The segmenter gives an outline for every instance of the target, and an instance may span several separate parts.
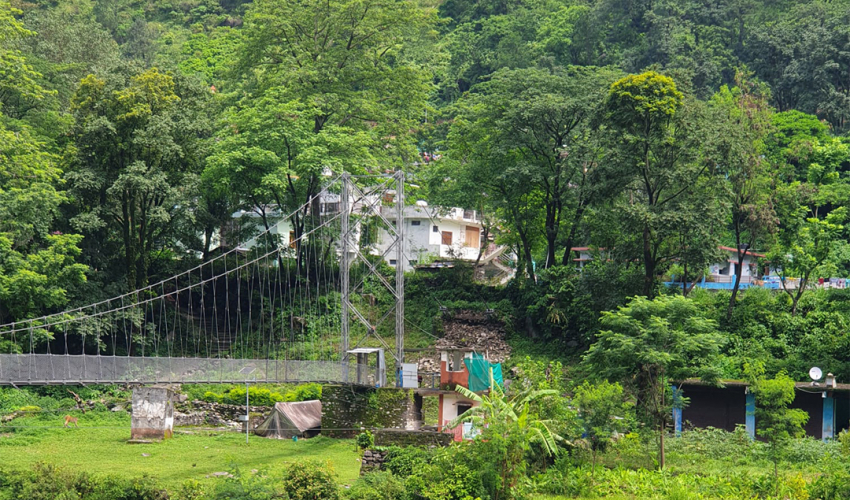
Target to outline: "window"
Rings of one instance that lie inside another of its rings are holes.
[[[434,225],[432,228],[432,232],[434,233],[438,233],[439,231],[439,229],[437,225]]]
[[[340,210],[340,202],[329,202],[327,203],[322,203],[321,211],[325,214],[329,214],[338,213]]]
[[[396,221],[394,220],[390,222],[392,223],[391,224],[394,226],[396,226]]]
[[[465,368],[463,363],[464,355],[463,351],[456,350],[454,351],[449,351],[449,357],[447,365],[448,371],[455,372],[464,371]]]
[[[452,245],[453,240],[452,236],[453,236],[452,232],[448,231],[443,231],[442,234],[442,244],[445,245]]]
[[[465,247],[478,248],[480,247],[480,228],[471,226],[466,226],[465,231]]]
[[[390,265],[392,266],[396,266],[397,264],[397,260],[393,259],[392,258],[389,262]]]
[[[474,220],[475,211],[470,209],[464,209],[463,216],[464,219],[469,220]]]
[[[457,416],[461,416],[472,408],[472,405],[469,403],[458,403],[456,404],[457,408]]]
[[[414,226],[419,226],[421,225],[421,221],[417,220],[413,220],[412,222],[411,220],[411,225]]]

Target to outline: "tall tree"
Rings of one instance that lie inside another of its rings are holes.
[[[151,253],[172,246],[176,219],[190,217],[195,200],[194,185],[204,157],[204,137],[208,134],[209,121],[204,112],[209,92],[185,79],[151,69],[137,74],[117,74],[102,78],[91,75],[84,78],[72,102],[77,123],[74,132],[76,149],[72,167],[67,174],[78,212],[72,221],[75,227],[92,237],[91,245],[111,245],[124,256],[120,264],[107,255],[92,254],[99,266],[108,266],[115,274],[125,276],[127,287],[132,290],[147,285]]]
[[[806,153],[801,155],[800,164],[795,170],[802,179],[779,185],[776,189],[777,207],[780,223],[778,242],[767,256],[782,278],[781,285],[791,300],[791,314],[796,315],[800,298],[817,278],[827,276],[835,269],[835,263],[843,266],[844,262],[834,262],[835,258],[842,259],[847,253],[843,251],[847,245],[844,225],[848,219],[847,208],[850,204],[850,183],[840,175],[850,164],[850,147],[841,140],[830,138],[818,139],[810,138],[806,146]],[[799,278],[796,288],[790,285],[788,277]]]
[[[25,28],[24,24],[14,16],[22,14],[20,10],[12,8],[8,0],[0,0],[0,109],[7,106],[10,101],[15,100],[36,101],[42,98],[48,92],[37,81],[41,76],[32,66],[18,47],[21,42],[28,38],[33,37],[35,33]]]
[[[622,210],[623,232],[632,235],[637,248],[625,250],[635,253],[627,258],[639,257],[644,269],[644,295],[649,296],[653,293],[660,264],[676,256],[678,249],[675,245],[682,219],[689,218],[688,225],[698,224],[706,220],[704,211],[695,212],[688,207],[697,208],[687,198],[701,196],[697,191],[702,178],[713,173],[705,163],[698,161],[702,120],[697,103],[680,93],[672,78],[653,72],[631,75],[617,81],[610,88],[605,105],[605,119],[608,126],[610,150],[608,161],[614,165],[616,178],[625,185],[626,194],[617,206],[617,210]],[[714,242],[704,242],[704,246],[711,247]],[[707,196],[706,202],[717,198]]]
[[[204,176],[220,188],[233,188],[244,204],[260,213],[268,203],[289,212],[310,202],[321,189],[322,175],[328,172],[381,172],[412,163],[417,157],[410,133],[426,109],[429,86],[428,73],[403,51],[404,44],[423,38],[431,26],[434,12],[412,1],[388,2],[382,0],[321,2],[316,0],[298,3],[276,0],[259,0],[248,12],[238,70],[245,76],[244,87],[249,93],[229,110],[222,125],[218,144]],[[306,209],[294,218],[295,237],[300,240],[312,211]]]
[[[72,300],[74,287],[85,281],[86,267],[78,263],[80,236],[61,234],[56,229],[60,205],[68,200],[61,190],[59,158],[29,126],[19,120],[6,127],[8,118],[1,113],[10,100],[16,103],[31,102],[37,105],[48,92],[38,82],[41,76],[31,66],[24,54],[16,48],[26,39],[34,36],[15,16],[21,12],[11,8],[8,2],[0,1],[0,324],[37,317],[65,306]],[[12,344],[0,345],[2,351],[17,349]],[[44,331],[38,333],[47,335],[35,340],[39,342],[50,337]]]
[[[731,318],[741,284],[745,256],[759,244],[766,244],[776,230],[778,222],[773,204],[770,166],[765,156],[765,141],[771,130],[771,111],[767,103],[768,94],[766,89],[748,80],[745,73],[738,71],[738,86],[731,89],[725,86],[711,99],[710,108],[713,114],[713,132],[705,158],[715,169],[724,174],[731,207],[731,232],[734,238],[736,251],[735,278],[726,316],[727,320]]]
[[[589,123],[604,97],[604,90],[614,78],[615,72],[574,67],[554,70],[529,69],[498,71],[489,81],[478,86],[475,93],[468,96],[469,105],[462,107],[463,128],[468,123],[479,130],[473,135],[481,140],[473,144],[464,132],[452,134],[456,141],[464,143],[464,168],[487,171],[492,164],[509,165],[513,181],[529,183],[524,187],[536,193],[542,210],[542,227],[536,229],[544,236],[546,244],[544,267],[570,263],[570,249],[587,208],[600,195],[606,176],[600,172],[600,146]],[[506,206],[511,200],[495,198],[500,194],[494,190],[489,196],[495,202]],[[563,246],[564,255],[557,258]]]

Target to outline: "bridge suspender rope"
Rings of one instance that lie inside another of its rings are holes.
[[[258,235],[199,264],[153,284],[102,301],[37,318],[0,325],[0,344],[9,346],[9,351],[0,353],[0,384],[52,384],[98,382],[242,382],[249,379],[276,381],[347,381],[348,352],[352,346],[383,346],[401,366],[404,344],[404,174],[400,171],[392,176],[341,176],[305,199],[306,203],[282,217],[267,206],[253,207],[253,212],[239,212],[236,221],[243,230],[255,213],[270,222]],[[382,275],[372,261],[377,257],[383,258],[394,250],[397,262],[394,282]],[[391,349],[382,337],[382,324],[394,315],[396,345]],[[385,238],[382,252],[376,248],[374,238],[378,227]],[[391,301],[369,299],[383,287]],[[335,300],[340,300],[340,316],[328,316]],[[232,237],[232,233],[219,234],[223,244]],[[395,205],[395,211],[383,210],[387,201]],[[395,225],[387,219],[394,211]]]

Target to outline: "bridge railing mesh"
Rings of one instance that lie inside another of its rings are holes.
[[[205,358],[96,356],[92,355],[5,354],[0,354],[0,385],[28,385],[102,383],[191,383],[298,382],[347,382],[357,371],[357,364],[343,364],[338,361],[323,361]],[[378,375],[375,367],[365,365],[361,367],[371,380]]]

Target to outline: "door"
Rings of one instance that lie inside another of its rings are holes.
[[[471,226],[466,226],[465,231],[465,246],[472,248],[479,248],[480,244],[480,228]]]

